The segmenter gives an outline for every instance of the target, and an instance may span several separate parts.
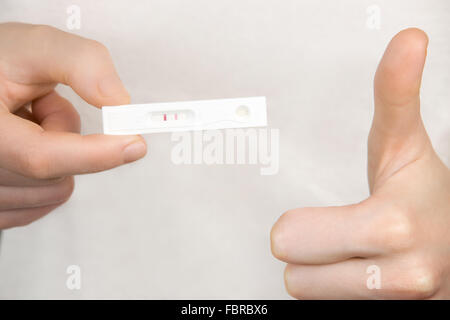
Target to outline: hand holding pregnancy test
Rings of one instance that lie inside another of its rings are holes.
[[[22,226],[30,223],[45,215],[69,199],[74,188],[74,175],[104,171],[140,159],[146,154],[145,139],[136,135],[126,135],[80,134],[80,117],[73,105],[56,92],[55,87],[59,82],[71,87],[75,93],[92,106],[129,104],[129,95],[117,74],[107,48],[98,42],[65,32],[49,26],[17,23],[0,23],[0,229]]]
[[[250,98],[244,98],[177,102],[127,105],[115,106],[106,106],[102,108],[103,117],[104,133],[118,135],[184,131],[255,127],[262,127],[267,125],[266,104],[265,97],[254,97]]]

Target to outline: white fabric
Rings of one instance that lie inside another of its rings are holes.
[[[4,232],[0,261],[0,298],[287,298],[283,282],[283,264],[271,257],[269,239],[270,227],[284,211],[294,207],[336,205],[357,202],[368,196],[366,176],[366,140],[373,112],[372,80],[378,62],[390,38],[404,27],[414,26],[423,28],[430,37],[429,54],[423,81],[422,110],[424,121],[435,148],[448,165],[450,158],[449,138],[450,66],[449,16],[450,4],[448,0],[423,1],[417,0],[376,0],[381,9],[381,30],[372,30],[366,27],[366,9],[376,1],[294,0],[201,0],[101,1],[1,0],[0,21],[18,21],[47,24],[66,30],[67,6],[77,3],[81,9],[81,29],[75,33],[104,42],[109,48],[121,77],[131,94],[133,103],[159,102],[257,96],[267,96],[269,127],[280,129],[280,167],[277,175],[260,175],[260,165],[174,165],[169,158],[173,144],[168,133],[146,136],[150,152],[144,160],[104,173],[76,177],[76,191],[70,201],[45,218],[29,226]],[[84,133],[102,133],[101,111],[89,106],[66,87],[58,90],[75,104],[82,117]],[[66,267],[79,264],[82,272],[82,289],[73,291],[66,289]]]

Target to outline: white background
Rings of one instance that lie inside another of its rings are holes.
[[[390,38],[403,28],[413,26],[423,28],[430,37],[429,54],[424,75],[422,95],[422,114],[435,148],[446,163],[450,162],[449,126],[450,80],[450,0],[367,1],[363,0],[328,1],[260,0],[42,1],[0,0],[0,21],[18,21],[53,25],[66,31],[67,7],[74,3],[81,7],[82,28],[75,33],[102,41],[110,50],[120,75],[135,103],[259,96],[267,96],[269,127],[280,129],[280,171],[274,176],[260,176],[260,165],[174,165],[170,159],[171,147],[170,134],[145,135],[149,148],[148,156],[136,163],[103,173],[76,177],[76,191],[70,201],[45,218],[27,227],[8,230],[3,235],[0,262],[0,298],[288,298],[283,285],[283,264],[271,257],[269,239],[270,227],[285,210],[295,207],[337,205],[360,201],[368,196],[366,176],[366,141],[373,111],[372,78],[378,62]],[[89,106],[66,87],[59,87],[60,92],[72,101],[82,115],[83,133],[99,133],[102,129],[100,110]],[[66,267],[74,263],[82,268],[82,290],[70,292],[66,287]],[[374,3],[381,7],[381,30],[366,29],[366,8]]]

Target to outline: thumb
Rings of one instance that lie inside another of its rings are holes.
[[[420,88],[423,70],[427,53],[428,37],[421,29],[411,28],[399,32],[390,42],[380,62],[375,76],[374,87],[375,112],[369,139],[369,181],[371,186],[378,175],[396,171],[402,166],[413,160],[428,145],[429,141],[420,116]],[[402,155],[399,160],[398,154]]]

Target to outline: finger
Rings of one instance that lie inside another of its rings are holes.
[[[414,156],[427,145],[430,144],[420,116],[420,87],[427,51],[428,39],[425,33],[418,29],[412,28],[401,31],[393,38],[386,49],[384,55],[379,64],[375,77],[374,86],[375,112],[369,140],[369,178],[372,184],[379,173],[383,171],[389,163],[391,173],[406,163],[395,163],[395,155],[401,153],[408,156],[403,156],[401,160],[407,159],[407,161],[414,160]]]
[[[35,90],[30,90],[19,95],[9,94],[4,103],[11,109],[51,91],[55,81],[70,85],[78,94],[88,102],[97,106],[129,103],[129,96],[117,75],[108,52],[105,47],[97,42],[66,33],[51,27],[29,25],[17,23],[1,24],[0,28],[8,28],[0,40],[2,51],[12,69],[17,68],[20,72],[7,74],[16,82],[42,86],[46,82],[51,83],[38,95]],[[138,159],[146,153],[145,142],[138,136],[111,137],[97,135],[82,137],[66,133],[44,132],[38,127],[24,121],[20,122],[4,114],[0,114],[0,135],[8,138],[0,140],[0,166],[8,170],[35,178],[50,178],[59,176],[101,171]]]
[[[7,58],[11,68],[20,67],[19,78],[13,74],[9,75],[13,81],[31,85],[47,83],[61,83],[71,86],[75,92],[89,103],[98,107],[108,105],[128,104],[130,99],[128,93],[118,76],[109,53],[105,46],[96,41],[88,39],[47,26],[16,23],[0,24],[0,28],[6,29],[0,41],[3,55]],[[29,90],[28,97],[26,92],[21,92],[20,99],[17,94],[6,97],[5,104],[12,110],[18,106],[39,96],[36,90]],[[43,93],[51,91],[46,88]]]
[[[36,220],[44,216],[62,204],[62,203],[41,207],[35,208],[19,209],[0,212],[0,230],[5,229],[27,225]]]
[[[298,299],[425,299],[433,297],[439,290],[430,273],[418,263],[412,262],[407,258],[402,261],[398,259],[390,260],[353,259],[334,264],[313,266],[309,265],[295,265],[289,264],[286,268],[284,277],[286,289],[290,295]]]
[[[145,141],[139,136],[117,136],[95,135],[82,136],[68,132],[45,131],[37,125],[6,112],[0,112],[0,161],[0,167],[31,178],[40,179],[46,179],[78,174],[102,171],[136,160],[144,156],[146,152]]]
[[[0,186],[0,211],[23,208],[41,207],[64,202],[71,196],[74,186],[74,181],[73,177],[67,177],[57,183],[51,184],[45,186],[31,187],[12,187]]]
[[[289,211],[281,216],[274,226],[271,232],[271,248],[275,257],[285,262],[297,264],[321,264],[332,263],[349,259],[355,257],[374,257],[397,249],[390,239],[398,239],[398,246],[401,247],[402,235],[403,228],[401,216],[384,204],[380,205],[376,199],[369,199],[360,203],[352,205],[339,207],[309,208],[302,208]]]
[[[47,131],[64,131],[76,133],[79,133],[81,125],[79,114],[69,101],[60,96],[57,92],[53,91],[33,101],[32,106],[32,113],[42,128]]]
[[[374,298],[377,292],[368,289],[367,284],[367,279],[368,275],[365,270],[372,264],[362,259],[352,259],[340,263],[324,265],[296,265],[290,264],[286,267],[284,276],[286,289],[291,296],[297,299],[365,299]]]
[[[40,179],[34,179],[27,177],[21,175],[7,170],[0,167],[0,185],[2,186],[23,187],[27,187],[44,186],[54,184],[59,182],[65,178]]]

